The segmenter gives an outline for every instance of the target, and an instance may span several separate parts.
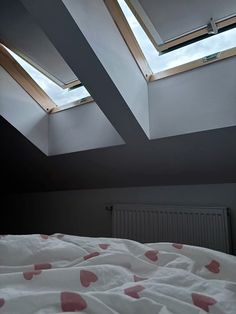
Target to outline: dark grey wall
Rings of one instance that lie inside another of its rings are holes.
[[[227,128],[172,137],[168,138],[137,143],[133,145],[122,145],[87,151],[47,157],[23,136],[2,117],[0,117],[0,137],[1,147],[0,151],[1,175],[1,182],[3,182],[0,193],[5,194],[12,193],[41,192],[70,190],[143,186],[152,186],[175,185],[236,183],[236,127]]]
[[[0,218],[0,233],[50,233],[58,232],[89,236],[111,236],[111,213],[105,210],[105,205],[112,203],[133,203],[191,205],[226,206],[232,209],[232,220],[233,238],[234,254],[236,254],[236,184],[210,184],[212,185],[164,186],[103,189],[67,191],[42,193],[5,195],[6,200],[6,204],[3,210],[4,214],[4,219]]]

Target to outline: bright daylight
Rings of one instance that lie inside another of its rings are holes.
[[[120,6],[143,52],[154,74],[155,73],[169,69],[204,57],[221,51],[236,47],[236,28],[220,33],[186,46],[167,53],[159,56],[159,53],[154,46],[130,9],[124,0],[118,0]]]
[[[11,50],[7,49],[8,51],[14,58],[24,69],[34,80],[47,94],[55,103],[58,107],[74,102],[90,95],[84,86],[79,87],[71,90],[69,89],[64,89],[62,88],[51,80],[45,75],[38,70],[23,59],[13,52]]]

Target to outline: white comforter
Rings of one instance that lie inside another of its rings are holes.
[[[203,248],[169,243],[141,244],[134,241],[108,238],[102,238],[80,237],[56,234],[50,236],[36,235],[13,236],[15,235],[2,236],[0,240],[0,313],[14,314],[79,312],[80,313],[97,313],[102,314],[115,313],[168,314],[173,313],[180,314],[203,313],[236,313],[236,257]]]

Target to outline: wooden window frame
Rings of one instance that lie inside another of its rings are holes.
[[[185,43],[189,42],[198,38],[202,36],[208,35],[208,31],[206,26],[199,28],[199,29],[184,35],[172,40],[168,41],[165,43],[161,45],[159,45],[159,51],[162,52],[166,51],[166,50]],[[236,24],[236,15],[233,16],[228,18],[223,19],[225,20],[216,21],[215,23],[218,30],[220,30],[222,29],[230,26]]]
[[[181,73],[203,66],[232,57],[236,56],[236,48],[233,48],[199,59],[156,73],[152,72],[144,55],[119,5],[116,0],[104,0],[104,2],[111,14],[119,30],[131,52],[145,78],[148,82],[152,82],[161,79]],[[90,96],[86,97],[71,103],[58,107],[52,100],[11,55],[0,42],[0,64],[12,77],[47,113],[56,113],[76,106],[94,102],[94,99]],[[76,85],[81,85],[81,82],[78,80],[65,85],[65,88],[70,88]],[[222,28],[227,26],[229,23],[225,20],[220,22],[219,23]],[[24,56],[24,60],[28,60]],[[236,23],[236,16],[231,18],[235,18]]]
[[[113,19],[119,30],[130,51],[133,56],[143,75],[148,82],[150,78],[153,73],[135,37],[132,30],[129,25],[124,14],[123,13],[117,1],[115,0],[104,0],[104,2]]]
[[[147,71],[146,66],[148,63],[137,41],[133,32],[128,23],[124,14],[117,1],[118,0],[103,0],[115,22],[121,34],[130,50],[140,69],[147,81],[152,82],[158,80],[194,69],[203,66],[235,56],[236,56],[236,48],[229,49],[189,62],[166,70],[155,73],[153,73],[149,66]],[[171,44],[176,45],[192,39],[196,36],[200,36],[206,34],[206,30],[201,29],[190,34],[186,35],[186,37],[183,36],[170,44],[170,43],[161,45],[163,46],[155,46],[156,49],[160,51],[160,47],[164,48],[166,44],[165,49],[172,47]],[[236,23],[236,16],[233,16],[226,19],[216,22],[218,29],[226,27],[232,24]],[[140,23],[146,33],[152,42],[150,35],[137,13],[134,9],[130,0],[125,0],[128,5],[133,13]],[[148,70],[148,76],[146,74]]]
[[[0,43],[0,64],[11,76],[39,105],[44,110],[48,113],[54,113],[58,112],[80,105],[86,104],[94,101],[91,96],[85,97],[81,99],[62,106],[57,106],[55,103],[44,91],[32,78],[24,69],[12,56],[7,50],[4,45]],[[72,87],[73,85],[69,86]]]
[[[208,32],[207,25],[202,26],[197,29],[177,37],[167,41],[165,43],[161,44],[158,45],[156,41],[137,11],[131,0],[125,0],[130,9],[146,33],[150,40],[154,46],[159,52],[163,52],[167,50],[191,41],[195,40],[200,37],[208,35]],[[216,26],[218,30],[228,27],[232,25],[236,24],[236,14],[231,15],[233,16],[229,16],[219,20],[215,21]]]
[[[71,108],[75,108],[74,107],[83,105],[94,102],[94,100],[92,96],[89,96],[85,97],[79,100],[77,100],[73,102],[63,105],[59,107],[54,108],[50,113],[50,114],[54,114],[62,111],[67,110]]]
[[[23,68],[11,55],[1,43],[0,45],[0,64],[11,76],[37,103],[47,112],[49,112],[56,107],[56,105],[51,99],[40,87],[30,76]]]
[[[32,60],[32,59],[29,58],[19,50],[14,47],[3,41],[2,42],[1,44],[3,45],[19,56],[28,63],[56,84],[63,89],[71,88],[72,87],[77,86],[81,86],[82,84],[80,80],[77,80],[79,79],[66,83],[64,83],[46,71]]]
[[[205,66],[212,63],[236,56],[236,48],[231,48],[205,57],[186,63],[157,73],[153,74],[150,78],[150,82],[162,79],[171,76],[188,71],[195,69],[199,67]]]

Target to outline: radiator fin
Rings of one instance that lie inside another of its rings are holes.
[[[207,207],[201,207],[197,208],[193,207],[170,206],[130,204],[119,204],[113,206],[112,217],[112,232],[113,237],[130,239],[145,243],[160,242],[172,242],[189,244],[213,249],[228,253],[231,253],[231,239],[229,219],[229,209],[225,208]]]

